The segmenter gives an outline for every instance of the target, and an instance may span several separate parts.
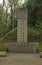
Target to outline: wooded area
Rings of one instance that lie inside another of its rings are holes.
[[[42,43],[42,0],[25,0],[25,2],[21,4],[21,1],[19,5],[19,1],[17,0],[7,0],[7,4],[5,1],[6,0],[3,0],[3,4],[0,4],[0,40],[5,40],[12,41],[16,41],[17,39],[17,31],[16,33],[17,29],[17,8],[22,8],[23,7],[28,9],[28,30],[29,32],[27,38],[28,36],[28,41],[41,41]]]

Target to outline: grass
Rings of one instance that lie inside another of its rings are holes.
[[[4,45],[0,45],[0,51],[7,51],[7,49],[8,47]]]
[[[17,40],[17,28],[14,29],[6,34],[4,34],[6,35],[2,37],[1,40],[4,42],[16,42]],[[38,31],[33,29],[29,27],[28,30],[27,34],[28,32],[27,36],[28,42],[35,42],[39,41],[39,32]]]
[[[27,37],[29,42],[38,42],[39,40],[39,35],[40,33],[38,31],[33,29],[29,27],[28,30],[28,32]]]
[[[36,49],[40,52],[42,52],[42,45],[39,45],[39,47],[38,45]]]
[[[6,34],[5,35],[5,36],[1,38],[1,41],[6,42],[16,42],[17,40],[17,29],[13,29],[13,30],[9,32]]]

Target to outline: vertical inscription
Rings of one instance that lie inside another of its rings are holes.
[[[18,25],[17,30],[17,42],[25,42],[26,44],[27,40],[27,9],[19,9],[18,12],[18,22],[17,27]]]

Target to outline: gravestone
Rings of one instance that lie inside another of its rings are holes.
[[[18,22],[17,25],[17,42],[20,43],[27,43],[27,22],[28,12],[26,8],[19,8],[17,11]]]

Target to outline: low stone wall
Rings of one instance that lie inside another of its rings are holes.
[[[9,47],[9,52],[10,52],[14,53],[12,52],[17,53],[23,53],[32,52],[36,52],[36,47],[38,44],[38,42],[30,42],[26,44],[27,43],[18,43],[14,42],[14,44],[12,41],[11,43],[7,43],[7,44]]]

